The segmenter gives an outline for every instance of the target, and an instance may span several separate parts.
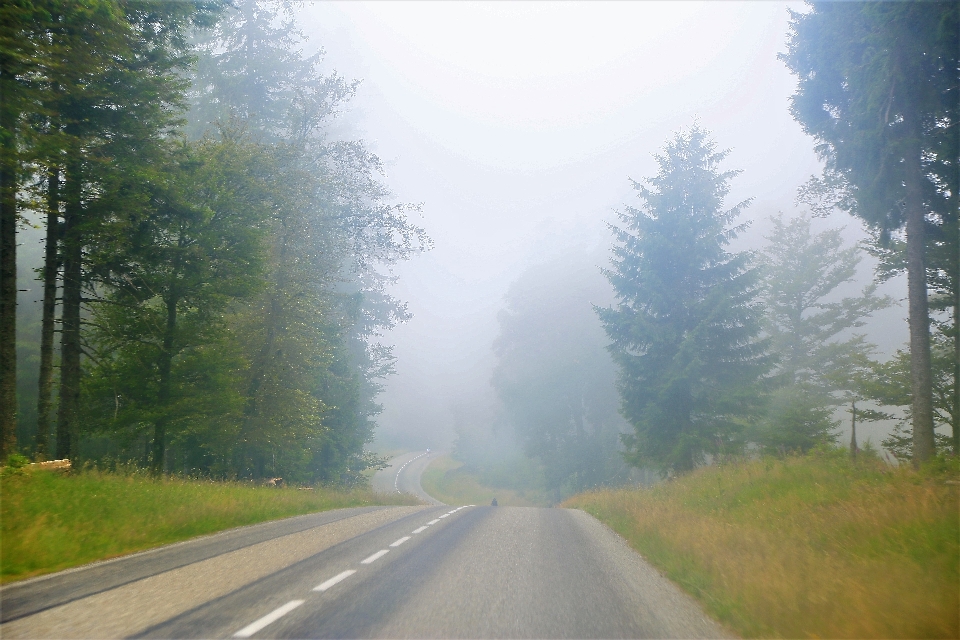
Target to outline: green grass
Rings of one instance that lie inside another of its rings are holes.
[[[342,491],[324,488],[304,489],[266,487],[236,482],[218,482],[169,478],[159,480],[136,474],[117,474],[94,471],[63,473],[51,471],[9,471],[0,476],[0,581],[7,582],[117,556],[235,527],[286,517],[338,508],[382,504],[418,504],[411,496],[385,496],[366,490]]]
[[[960,514],[956,471],[917,473],[907,468],[895,469],[873,460],[855,464],[834,454],[781,460],[767,459],[708,468],[649,489],[609,490],[576,495],[563,505],[583,509],[608,524],[664,573],[701,601],[711,614],[745,637],[957,638],[960,633]]]
[[[447,504],[453,505],[476,504],[480,505],[489,504],[495,496],[500,506],[550,506],[547,498],[539,492],[534,490],[526,491],[501,487],[490,486],[483,483],[478,474],[473,473],[460,462],[448,456],[438,456],[421,475],[421,485],[428,494]]]

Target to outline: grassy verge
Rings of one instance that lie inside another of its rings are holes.
[[[66,474],[50,471],[5,473],[0,480],[0,581],[7,582],[142,550],[234,527],[280,518],[338,508],[379,504],[416,504],[411,496],[384,496],[365,490],[340,491],[320,488],[309,490],[255,486],[249,484],[176,479],[156,480],[145,476],[112,474],[93,471]]]
[[[614,490],[582,494],[565,501],[564,506],[585,509],[624,536],[629,543],[701,602],[710,613],[745,637],[921,638],[926,637],[957,638],[960,631],[960,514],[955,472],[919,473],[871,462],[855,464],[835,455],[762,461],[708,468],[647,490]]]
[[[545,506],[549,504],[545,497],[534,491],[522,491],[485,485],[478,476],[465,467],[462,462],[457,461],[449,456],[438,456],[421,475],[421,485],[428,494],[445,503],[452,505],[475,504],[489,504],[495,496],[500,506]]]

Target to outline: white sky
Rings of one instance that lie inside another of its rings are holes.
[[[755,197],[747,217],[759,220],[777,210],[790,211],[797,186],[819,170],[812,144],[786,110],[796,82],[776,57],[786,39],[789,5],[775,2],[613,2],[607,3],[307,2],[298,15],[311,45],[325,48],[328,68],[363,81],[348,122],[387,163],[387,181],[400,201],[424,203],[422,224],[437,244],[434,250],[399,267],[396,294],[409,302],[415,319],[390,333],[399,361],[383,399],[386,409],[380,420],[385,439],[438,448],[449,442],[455,417],[489,400],[490,345],[497,333],[496,314],[509,284],[525,266],[568,248],[610,244],[603,222],[614,219],[614,209],[632,200],[628,176],[638,180],[655,172],[652,155],[675,131],[699,119],[723,148],[733,149],[727,165],[745,171],[735,182],[731,201]],[[884,332],[906,332],[897,318],[882,327]],[[856,222],[838,219],[830,222],[856,230]],[[762,222],[755,225],[754,237],[761,235]]]

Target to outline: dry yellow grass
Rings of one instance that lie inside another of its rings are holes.
[[[948,475],[920,475],[907,469],[888,469],[877,463],[854,465],[835,456],[758,461],[703,469],[687,477],[646,490],[603,491],[572,497],[564,506],[582,508],[612,526],[653,563],[704,603],[709,612],[747,637],[916,638],[957,638],[960,631],[960,516],[957,486],[946,482]]]

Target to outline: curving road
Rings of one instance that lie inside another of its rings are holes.
[[[416,451],[402,454],[392,459],[387,468],[377,472],[372,479],[372,486],[376,491],[384,493],[407,493],[412,494],[428,504],[439,505],[444,504],[426,493],[421,486],[420,479],[422,473],[436,457],[440,456],[443,452],[427,451]]]
[[[634,553],[618,536],[582,511],[480,506],[376,507],[333,511],[247,527],[2,588],[2,638],[89,638],[93,637],[208,638],[402,638],[661,638],[725,637],[725,632],[703,614],[698,605]],[[399,489],[410,467],[410,482],[419,474],[413,461],[395,479]]]

